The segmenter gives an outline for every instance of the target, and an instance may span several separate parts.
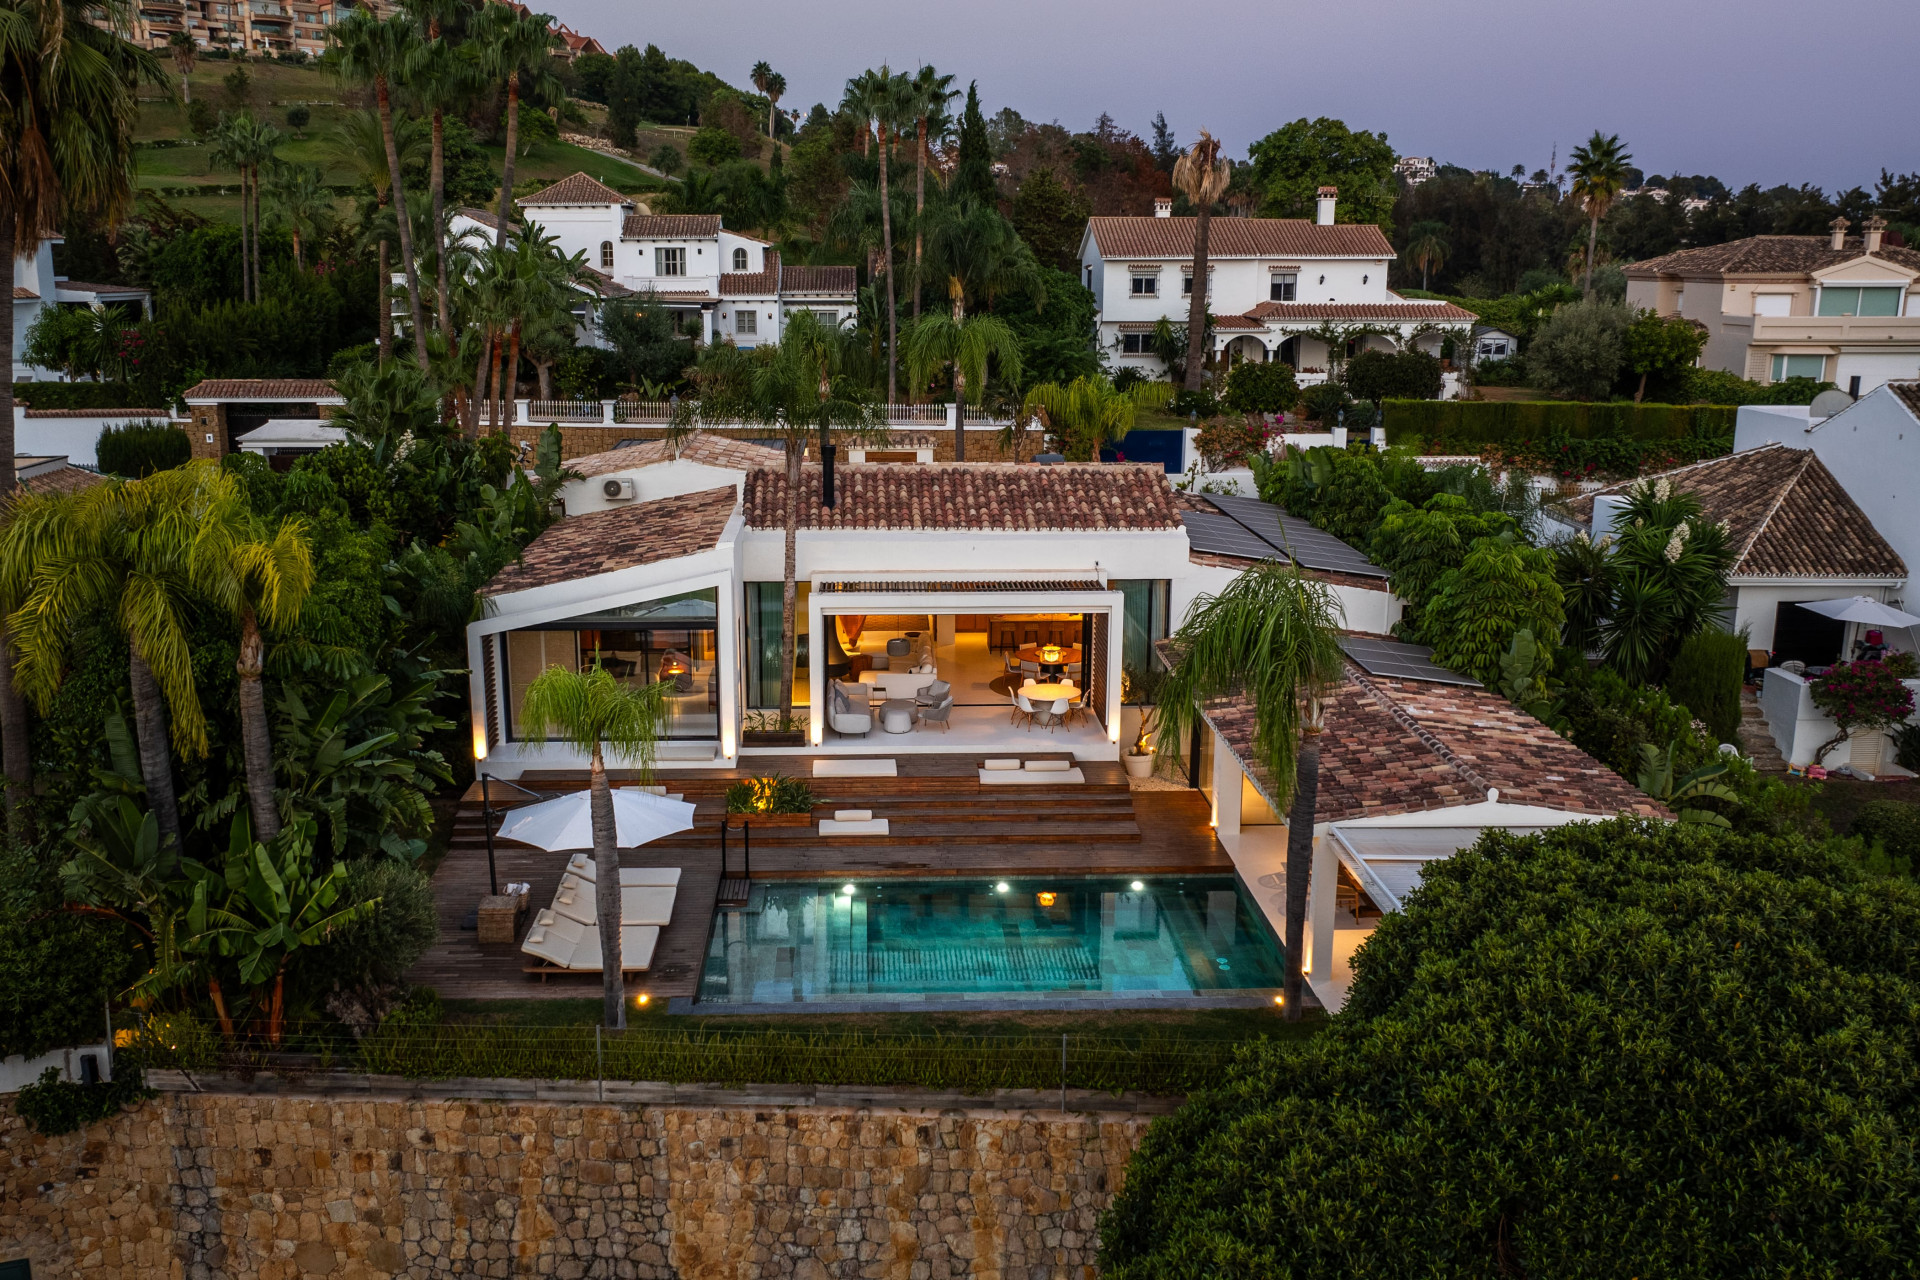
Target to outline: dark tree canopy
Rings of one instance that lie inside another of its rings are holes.
[[[1569,826],[1533,838],[1492,831],[1475,848],[1433,865],[1403,912],[1386,918],[1361,952],[1347,1010],[1307,1046],[1256,1048],[1225,1083],[1154,1126],[1103,1226],[1104,1274],[1115,1280],[1283,1276],[1450,1277],[1721,1276],[1870,1277],[1907,1275],[1920,1246],[1920,1168],[1913,1143],[1919,1117],[1920,891],[1910,881],[1868,878],[1831,845],[1622,820]]]

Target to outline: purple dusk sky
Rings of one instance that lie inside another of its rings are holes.
[[[1917,28],[1912,0],[1862,0],[1835,10],[1782,0],[1616,0],[1607,4],[1514,0],[1453,4],[1398,0],[1185,6],[1150,0],[1063,3],[1058,0],[844,0],[826,5],[777,0],[709,0],[693,5],[635,4],[628,0],[552,0],[541,7],[612,48],[652,43],[744,87],[753,62],[767,59],[789,82],[784,107],[838,102],[846,78],[882,61],[910,70],[926,62],[978,84],[987,113],[1010,105],[1028,118],[1084,130],[1103,110],[1142,136],[1161,110],[1183,143],[1207,126],[1241,159],[1249,143],[1295,117],[1329,115],[1386,135],[1396,151],[1482,169],[1543,168],[1557,142],[1560,157],[1596,128],[1619,133],[1645,173],[1713,173],[1731,185],[1811,182],[1831,190],[1859,184],[1871,190],[1880,170],[1920,171],[1920,140],[1910,59]]]

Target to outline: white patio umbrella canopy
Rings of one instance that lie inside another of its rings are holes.
[[[552,851],[593,849],[590,791],[580,791],[515,810],[505,816],[496,836]],[[694,804],[631,788],[616,788],[612,791],[617,847],[635,847],[693,827]]]
[[[1847,598],[1799,603],[1801,607],[1839,621],[1879,628],[1895,627],[1904,628],[1920,624],[1920,617],[1891,607],[1864,596],[1852,596]]]

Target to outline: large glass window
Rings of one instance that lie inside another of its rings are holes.
[[[523,741],[535,740],[520,730],[526,689],[541,672],[554,665],[574,672],[597,665],[631,686],[667,681],[665,738],[709,739],[718,737],[720,675],[717,657],[717,590],[709,589],[627,605],[507,633],[506,640],[506,685],[508,689],[508,737]]]
[[[749,708],[778,708],[780,704],[780,663],[782,639],[782,582],[750,582],[745,584],[747,695]],[[809,583],[796,583],[796,652],[794,692],[796,705],[807,705],[809,694]]]
[[[1825,375],[1826,357],[1821,355],[1773,355],[1771,362],[1771,380],[1776,383],[1791,378],[1803,378],[1822,379]]]
[[[1122,669],[1145,670],[1162,665],[1153,651],[1153,643],[1169,635],[1169,616],[1170,584],[1168,580],[1114,580],[1109,584],[1124,595],[1124,612],[1122,642]]]
[[[1283,272],[1275,271],[1270,274],[1270,301],[1295,302],[1297,293],[1297,273],[1292,271]]]
[[[1899,315],[1902,289],[1898,287],[1822,287],[1819,292],[1818,316],[1890,317]]]
[[[655,250],[656,275],[678,277],[687,275],[685,252],[683,247],[666,248],[658,246]]]

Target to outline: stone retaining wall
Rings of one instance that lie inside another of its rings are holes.
[[[714,1105],[329,1097],[171,1092],[85,1132],[43,1139],[8,1112],[0,1123],[0,1261],[27,1256],[37,1276],[266,1280],[403,1276],[703,1277],[752,1278],[898,1277],[904,1280],[1093,1276],[1098,1222],[1150,1120],[1149,1115],[925,1106]]]

